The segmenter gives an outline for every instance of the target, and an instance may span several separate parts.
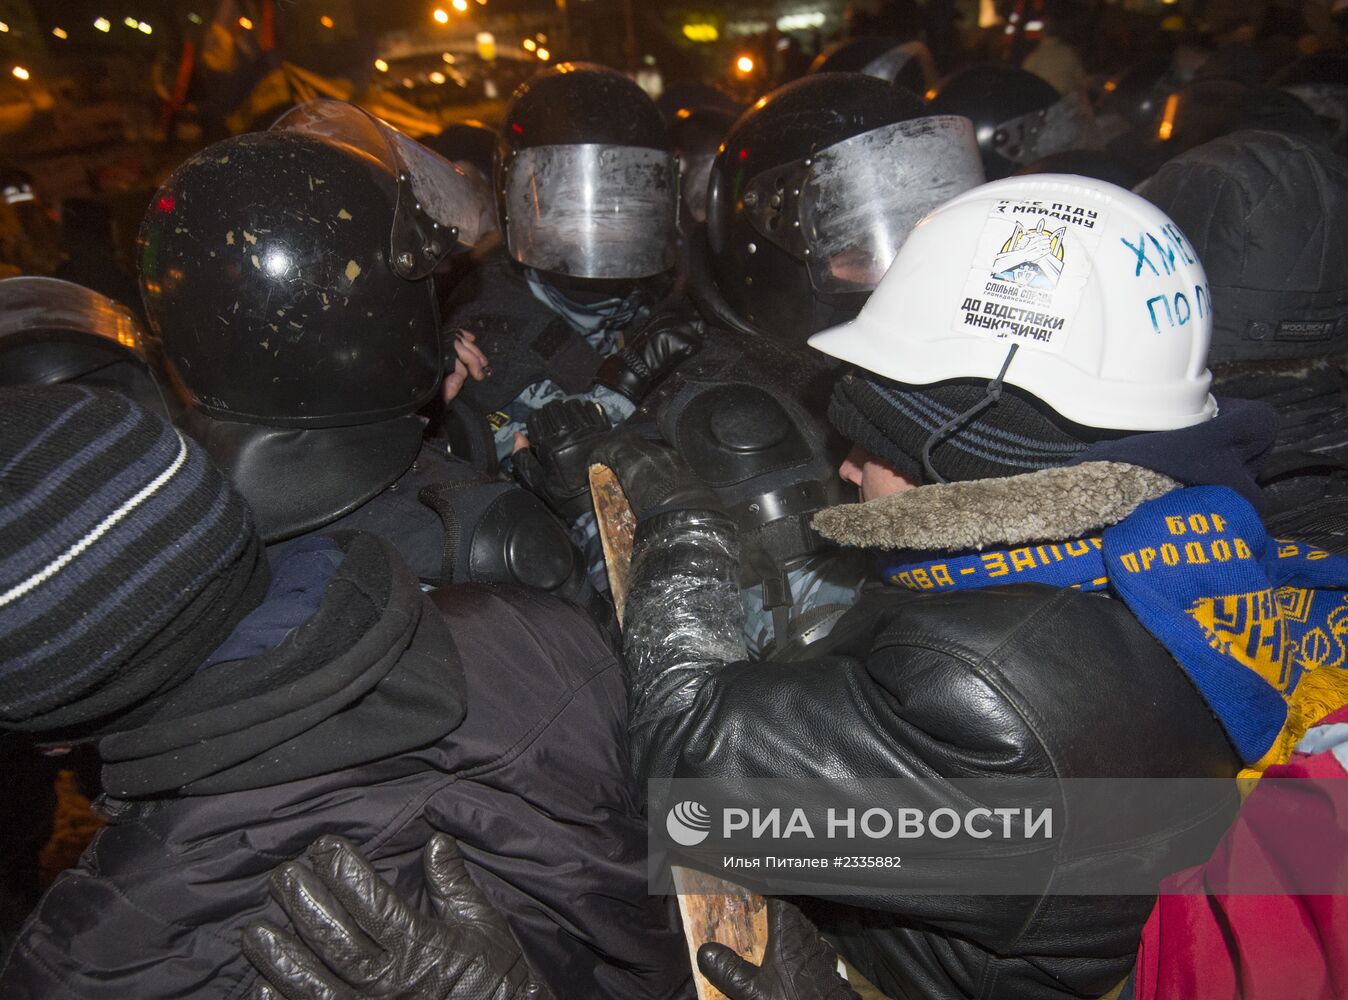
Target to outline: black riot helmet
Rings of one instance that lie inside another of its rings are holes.
[[[894,37],[868,35],[836,43],[818,54],[807,71],[812,74],[826,72],[856,72],[886,80],[918,93],[923,93],[928,87],[928,73],[932,68],[930,52],[923,43],[915,41],[902,43]]]
[[[708,194],[704,268],[694,262],[689,284],[706,312],[698,274],[709,274],[732,316],[723,318],[737,327],[794,342],[855,315],[917,221],[938,204],[984,181],[969,121],[952,117],[922,117],[926,110],[918,96],[873,77],[858,74],[826,73],[808,76],[777,89],[748,110],[730,131],[712,168]]]
[[[23,276],[0,280],[0,386],[45,385],[73,382],[115,389],[166,416],[170,416],[169,398],[160,384],[156,353],[139,321],[126,306],[85,287],[54,278]]]
[[[292,108],[270,131],[237,136],[212,145],[180,166],[153,198],[139,235],[140,280],[151,325],[171,370],[191,400],[179,423],[205,446],[253,508],[262,537],[268,543],[315,529],[356,508],[404,474],[421,448],[422,424],[414,411],[437,394],[445,367],[432,272],[451,249],[473,245],[495,227],[487,185],[352,105],[321,100]]]
[[[352,105],[322,100],[296,107],[268,131],[226,138],[177,168],[151,202],[139,235],[140,279],[150,322],[168,361],[200,410],[220,419],[292,427],[330,427],[366,424],[410,413],[433,396],[443,377],[439,321],[430,271],[456,244],[472,244],[490,224],[490,196],[474,179]]]
[[[495,183],[501,226],[509,256],[527,267],[572,278],[634,280],[658,275],[673,266],[676,252],[677,169],[665,123],[654,103],[632,80],[617,71],[597,65],[564,63],[536,75],[516,90],[505,112],[495,170]]]
[[[1010,176],[1018,167],[1068,149],[1099,148],[1100,140],[1094,116],[1084,95],[1072,93],[1061,97],[1055,88],[1040,77],[1021,69],[990,65],[969,68],[944,82],[929,95],[929,114],[962,115],[972,120],[988,180]]]
[[[661,95],[654,101],[666,123],[671,125],[680,109],[697,107],[714,108],[728,112],[737,117],[744,109],[745,105],[718,88],[700,81],[686,80],[667,81]]]
[[[819,53],[811,63],[807,72],[811,74],[826,72],[865,72],[866,65],[897,47],[901,43],[899,38],[880,35],[865,35],[833,43]]]
[[[1099,104],[1100,126],[1112,136],[1134,131],[1140,134],[1150,133],[1163,111],[1167,96],[1182,84],[1169,53],[1150,55],[1105,81]]]

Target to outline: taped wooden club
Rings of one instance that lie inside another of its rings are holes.
[[[685,937],[699,1000],[727,1000],[698,970],[695,956],[700,945],[714,941],[728,946],[748,960],[761,965],[767,942],[767,912],[765,898],[705,872],[674,866],[672,872]],[[616,615],[621,626],[628,593],[636,519],[616,474],[607,466],[593,463],[589,468],[589,481]]]

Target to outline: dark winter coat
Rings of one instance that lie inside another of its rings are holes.
[[[268,873],[325,832],[348,837],[403,894],[422,899],[421,850],[435,829],[456,836],[476,880],[505,913],[531,964],[560,996],[665,998],[677,995],[687,982],[687,956],[660,899],[647,894],[644,821],[625,755],[625,688],[618,663],[582,610],[536,591],[468,585],[424,595],[384,542],[355,533],[338,537],[346,556],[325,588],[319,612],[269,653],[200,671],[154,716],[102,740],[110,820],[76,868],[61,875],[28,922],[0,975],[0,994],[7,998],[76,997],[98,1000],[242,997],[256,977],[239,949],[243,927],[259,917],[284,923],[284,915],[268,894]]]

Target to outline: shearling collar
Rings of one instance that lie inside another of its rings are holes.
[[[889,550],[966,551],[991,546],[1016,545],[1080,538],[1119,522],[1141,504],[1181,486],[1172,478],[1139,466],[1103,461],[1047,469],[1010,477],[923,486],[860,504],[841,505],[818,512],[812,524],[822,536],[842,545]]]

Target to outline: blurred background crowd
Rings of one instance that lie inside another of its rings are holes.
[[[512,90],[538,69],[566,60],[589,60],[624,69],[669,111],[720,103],[731,113],[829,59],[828,68],[856,71],[905,42],[921,47],[900,81],[919,93],[970,66],[992,64],[1029,69],[1062,94],[1085,88],[1108,139],[1137,129],[1155,150],[1135,168],[1143,176],[1168,157],[1236,127],[1293,127],[1307,109],[1340,132],[1348,73],[1341,55],[1348,10],[1343,0],[1238,3],[1231,0],[784,0],[757,3],[657,0],[250,0],[0,0],[0,274],[55,274],[135,305],[139,301],[127,278],[135,232],[152,192],[183,158],[222,136],[264,127],[288,106],[320,96],[351,100],[416,138],[431,138],[457,121],[497,124]]]

